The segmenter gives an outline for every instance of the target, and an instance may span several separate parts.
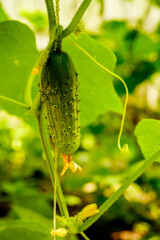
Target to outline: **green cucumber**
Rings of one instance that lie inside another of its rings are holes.
[[[40,90],[47,120],[50,137],[50,141],[52,146],[57,148],[59,152],[66,155],[70,155],[74,153],[78,149],[80,142],[80,125],[79,102],[78,85],[79,85],[76,71],[72,60],[68,53],[62,52],[53,51],[49,53],[49,57],[42,69],[40,85]]]

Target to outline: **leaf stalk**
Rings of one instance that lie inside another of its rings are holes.
[[[30,110],[31,108],[31,106],[25,104],[11,98],[10,98],[0,95],[0,99],[2,99],[3,100],[11,103],[18,106],[27,110]]]
[[[53,0],[45,0],[45,2],[47,10],[48,15],[49,27],[49,35],[50,39],[52,38],[52,34],[55,26],[56,26],[56,19],[54,7]]]
[[[65,38],[66,37],[73,32],[74,32],[80,21],[83,16],[84,15],[92,0],[83,0],[82,4],[80,6],[75,14],[67,28],[64,29],[62,33],[62,38]]]

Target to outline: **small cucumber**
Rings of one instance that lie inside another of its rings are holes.
[[[80,125],[79,102],[78,85],[79,85],[76,71],[72,60],[68,53],[62,52],[53,51],[49,53],[49,57],[42,69],[40,85],[40,90],[47,120],[50,137],[50,141],[52,146],[57,148],[59,152],[66,155],[70,155],[74,153],[78,149],[80,142]]]

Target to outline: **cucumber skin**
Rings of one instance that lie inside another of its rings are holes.
[[[48,59],[46,63],[42,69],[40,85],[40,90],[47,120],[50,137],[50,141],[52,146],[57,148],[59,152],[66,155],[70,155],[77,151],[80,144],[80,126],[79,107],[78,82],[77,73],[75,67],[71,58],[66,52],[51,52]]]

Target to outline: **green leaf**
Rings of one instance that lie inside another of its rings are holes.
[[[138,144],[140,145],[142,152],[145,158],[149,158],[150,157],[160,149],[160,122],[159,120],[151,119],[145,119],[141,121],[140,121],[135,130],[135,134],[137,137]]]
[[[117,113],[122,113],[122,107],[121,102],[113,86],[112,80],[112,76],[106,72],[98,66],[85,54],[79,49],[75,46],[67,39],[63,43],[64,50],[68,52],[71,56],[77,70],[80,84],[79,90],[80,90],[79,94],[80,96],[81,124],[84,126],[89,124],[95,120],[100,114],[103,114],[108,111],[113,111]],[[116,60],[115,56],[112,51],[97,41],[93,39],[87,35],[82,33],[77,40],[73,35],[71,38],[86,51],[100,63],[113,72],[115,66]]]
[[[40,222],[49,227],[52,228],[52,219],[49,219],[44,216],[41,214],[30,209],[21,207],[17,205],[13,205],[13,210],[20,219],[35,221]]]
[[[40,223],[32,221],[24,221],[19,220],[12,222],[7,222],[9,223],[4,226],[0,227],[0,240],[18,240],[16,239],[25,240],[36,240],[34,239],[43,240],[51,240],[52,238],[50,234],[50,230],[52,230],[48,227],[47,227]]]
[[[3,8],[2,4],[0,2],[0,22],[2,22],[8,20],[8,17],[6,13]]]
[[[6,96],[12,98],[21,102],[24,102],[26,92],[25,92],[28,79],[30,75],[32,68],[35,64],[39,55],[38,51],[36,50],[35,37],[33,33],[26,25],[16,21],[6,21],[1,23],[0,24],[0,83],[0,95]],[[18,107],[13,104],[0,100],[0,107],[6,110],[10,113],[18,116],[25,119],[28,122],[32,123],[34,120],[30,113]]]
[[[34,26],[35,30],[40,32],[45,30],[47,27],[47,23],[48,23],[47,19],[47,15],[42,12],[38,11],[33,12],[29,13],[31,12],[22,11],[21,15],[24,17]]]
[[[154,39],[154,40],[149,36],[145,34],[141,33],[139,33],[136,38],[134,42],[133,49],[133,53],[134,57],[138,58],[136,59],[144,60],[148,61],[148,59],[151,54],[156,52],[157,50],[158,52],[159,45],[159,41]]]
[[[154,4],[159,7],[160,7],[160,1],[158,0],[150,0],[150,2]]]

